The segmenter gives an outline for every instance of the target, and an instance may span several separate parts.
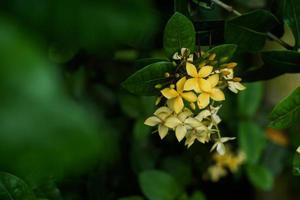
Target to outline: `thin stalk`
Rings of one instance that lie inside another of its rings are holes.
[[[225,3],[220,0],[210,0],[213,2],[229,12],[230,12],[236,15],[237,16],[241,16],[242,14],[242,13],[236,10],[231,6]],[[285,48],[290,50],[294,48],[287,43],[282,40],[270,32],[268,32],[267,35],[269,38],[275,41]]]

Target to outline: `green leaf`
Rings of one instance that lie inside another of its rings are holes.
[[[163,84],[167,82],[169,79],[165,77],[165,73],[167,72],[171,73],[174,69],[174,67],[171,62],[167,62],[164,61],[151,64],[141,69],[135,73],[126,80],[123,82],[122,86],[132,93],[137,95],[141,95],[152,96],[156,95],[159,93],[159,89],[155,89],[155,85],[159,84]]]
[[[283,0],[283,7],[284,5],[283,11],[284,9],[283,16],[284,20],[291,28],[294,35],[296,41],[295,48],[300,48],[300,8],[300,2],[297,0]]]
[[[3,172],[0,172],[0,199],[3,200],[36,200],[36,198],[34,195],[32,190],[31,189],[24,181],[17,177],[11,174]]]
[[[144,58],[142,59],[136,60],[135,62],[135,66],[138,70],[139,69],[146,67],[148,65],[159,62],[163,61],[167,61],[165,62],[169,61],[167,59],[157,58]]]
[[[247,162],[251,164],[255,164],[261,156],[263,150],[266,144],[266,140],[263,129],[256,124],[252,122],[247,122],[242,121],[239,125],[239,134],[238,139],[239,145],[243,152],[246,154]]]
[[[257,82],[255,83],[251,83],[245,84],[245,85],[247,89],[239,94],[238,99],[238,106],[239,112],[242,116],[247,117],[249,118],[254,116],[261,102],[263,93],[263,85],[261,82]]]
[[[206,200],[206,198],[204,194],[202,193],[204,192],[199,191],[195,191],[189,199],[190,200]]]
[[[271,113],[270,118],[271,121],[269,125],[274,128],[282,129],[287,128],[300,120],[300,87],[296,88],[291,94],[279,102],[275,107]]]
[[[150,200],[174,200],[181,194],[182,190],[181,186],[179,185],[173,177],[166,173],[162,171],[154,170],[148,170],[150,171],[145,171],[140,174],[139,175],[139,183],[142,190],[145,196]]]
[[[283,74],[286,73],[299,73],[300,71],[300,53],[293,51],[286,50],[282,51],[266,51],[261,53],[264,64],[261,67],[244,72],[241,76],[245,81],[250,81],[267,80]]]
[[[224,44],[215,47],[209,50],[208,49],[208,53],[214,53],[216,54],[216,58],[219,62],[221,64],[225,62],[226,62],[230,61],[236,51],[237,47],[237,45],[233,44]]]
[[[195,41],[196,33],[193,25],[191,21],[186,17],[177,11],[169,20],[165,28],[164,32],[163,43],[164,49],[168,57],[172,57],[174,53],[180,51],[181,48],[187,48],[191,50],[191,52],[193,52],[195,47]]]
[[[296,176],[300,176],[300,153],[296,152],[293,158],[293,174]]]
[[[264,190],[268,190],[272,189],[273,185],[274,178],[271,173],[268,169],[262,166],[256,165],[248,165],[246,169],[248,177],[252,184],[259,188]]]
[[[247,13],[241,16],[232,19],[226,22],[225,29],[225,42],[230,43],[237,44],[239,49],[243,51],[256,52],[263,48],[267,35],[266,33],[279,23],[275,16],[271,13],[265,10],[255,10],[255,11]]]

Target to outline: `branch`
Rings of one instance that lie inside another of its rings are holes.
[[[230,12],[236,15],[236,16],[240,16],[243,14],[241,13],[233,8],[233,7],[227,4],[226,4],[220,0],[210,0],[213,2],[229,12]],[[275,41],[284,47],[289,50],[293,49],[293,47],[279,38],[275,35],[270,32],[268,32],[267,35],[269,38]]]

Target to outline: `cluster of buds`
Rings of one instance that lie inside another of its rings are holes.
[[[218,125],[221,121],[218,112],[221,107],[221,102],[225,100],[225,96],[223,90],[226,88],[235,93],[246,88],[240,82],[240,78],[234,76],[234,69],[238,64],[233,62],[227,63],[223,61],[228,58],[221,58],[222,62],[216,61],[217,55],[213,53],[211,54],[203,52],[199,53],[191,54],[188,49],[182,48],[180,53],[175,53],[173,57],[176,68],[175,72],[166,73],[166,77],[172,77],[171,81],[165,88],[161,88],[161,84],[155,87],[159,88],[161,95],[156,103],[158,105],[163,105],[154,112],[154,115],[145,120],[145,124],[151,126],[158,126],[158,132],[162,140],[168,134],[169,130],[173,130],[179,142],[185,138],[185,146],[190,147],[196,140],[202,143],[213,142],[212,150],[216,149],[219,154],[225,154],[224,142],[234,139],[235,138],[221,137],[220,131]]]
[[[227,150],[225,154],[224,155],[220,155],[215,153],[212,157],[214,164],[208,167],[206,175],[205,173],[203,178],[211,180],[212,182],[216,182],[227,175],[229,171],[231,173],[236,173],[241,166],[245,161],[246,157],[244,153],[240,151],[238,153],[234,153],[230,151],[231,150],[227,148]]]

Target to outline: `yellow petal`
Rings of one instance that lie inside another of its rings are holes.
[[[178,97],[174,99],[173,106],[173,110],[176,112],[174,113],[178,113],[183,109],[184,105],[183,100],[179,95]]]
[[[187,132],[186,128],[184,127],[186,126],[180,125],[178,126],[177,126],[175,131],[176,137],[179,142],[184,138]]]
[[[180,121],[184,122],[186,118],[194,114],[193,113],[193,112],[187,108],[183,108],[185,109],[179,114],[177,115],[179,116],[177,116]]]
[[[177,97],[178,95],[177,91],[173,89],[169,88],[164,88],[166,89],[161,90],[162,95],[168,99],[171,99]]]
[[[193,78],[189,79],[185,82],[184,89],[186,91],[194,90],[195,92],[199,93],[200,89],[199,88],[198,82],[198,78]]]
[[[186,124],[187,124],[194,128],[201,126],[203,126],[203,124],[201,122],[194,118],[190,117],[188,118],[184,121],[185,123]]]
[[[179,125],[183,123],[177,118],[178,117],[172,116],[168,118],[165,122],[165,126],[169,127],[167,128],[171,128],[173,129]]]
[[[144,123],[146,125],[151,126],[155,126],[161,123],[161,121],[158,117],[152,116],[148,118],[147,118]]]
[[[210,98],[209,94],[205,93],[203,93],[198,96],[198,100],[197,103],[199,108],[202,109],[206,107],[207,107],[208,103],[209,105]]]
[[[225,100],[225,96],[223,92],[219,89],[215,88],[214,87],[211,91],[210,96],[213,100],[217,101],[221,101]]]
[[[165,106],[158,108],[154,113],[154,115],[158,116],[159,115],[162,113],[171,114],[172,112],[172,110]]]
[[[194,109],[195,111],[196,107],[195,103],[190,103],[190,106],[193,111]]]
[[[184,77],[180,79],[176,84],[176,88],[179,93],[183,92],[184,86],[186,81],[186,77]]]
[[[211,87],[214,87],[218,84],[219,80],[219,75],[217,74],[213,74],[215,75],[211,75],[207,80],[209,82],[210,82]]]
[[[197,71],[196,67],[192,64],[188,62],[186,64],[186,70],[189,76],[194,77],[198,77]]]
[[[193,102],[197,101],[197,97],[194,92],[184,92],[186,93],[181,93],[182,98],[183,98],[189,102]]]
[[[167,127],[163,125],[159,125],[158,128],[159,135],[162,140],[168,133],[168,128]]]
[[[235,82],[235,87],[239,90],[244,90],[247,88],[245,86],[238,82]]]
[[[213,69],[213,67],[211,66],[205,66],[203,67],[199,70],[198,75],[199,77],[204,78],[208,76],[209,76]]]
[[[200,79],[199,82],[199,86],[201,91],[204,92],[208,92],[209,93],[212,89],[211,85],[209,81],[204,79]]]

